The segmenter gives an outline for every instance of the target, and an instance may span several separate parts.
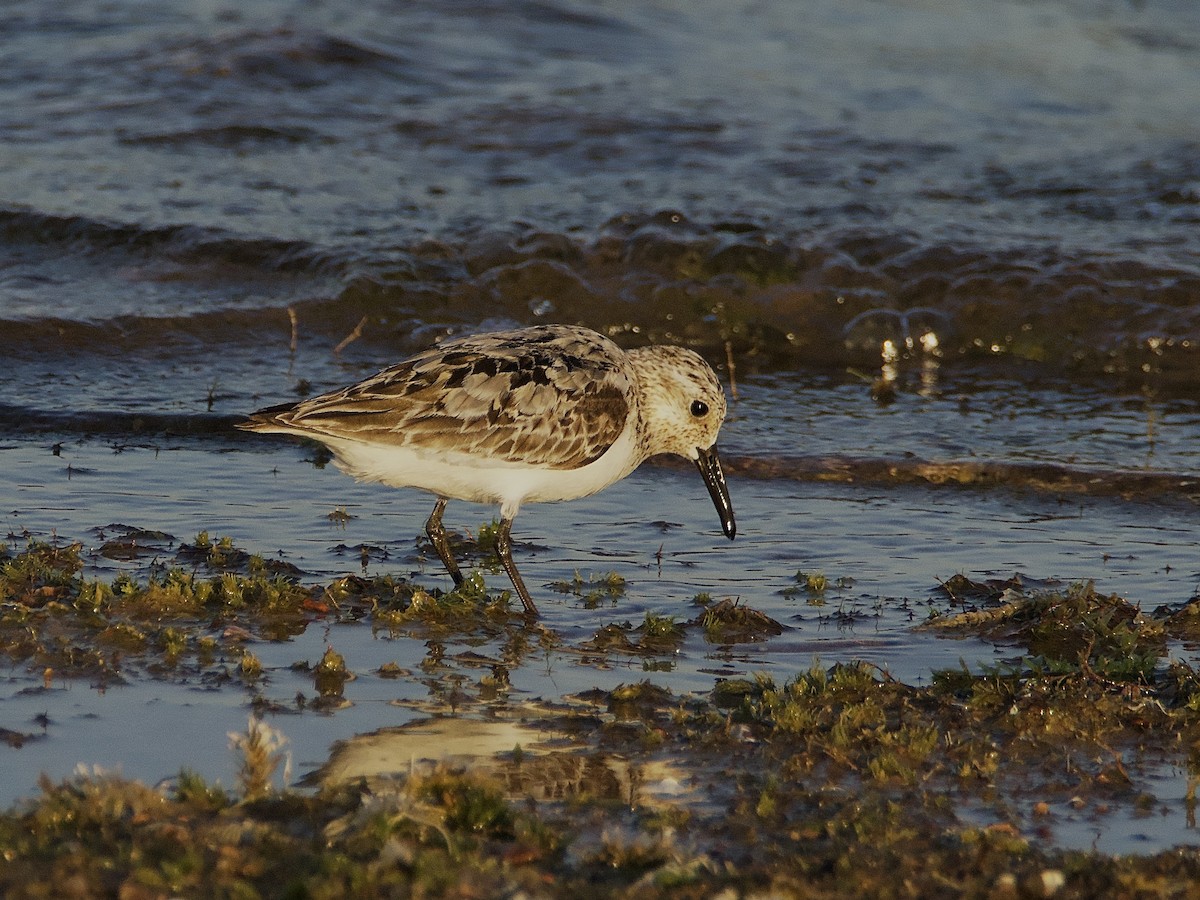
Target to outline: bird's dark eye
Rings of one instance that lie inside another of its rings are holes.
[[[690,410],[691,414],[696,418],[700,418],[708,414],[709,410],[709,406],[701,400],[694,400],[691,405]]]

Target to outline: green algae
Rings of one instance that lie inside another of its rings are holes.
[[[562,896],[955,896],[1186,896],[1200,877],[1200,855],[1193,848],[1124,856],[1056,849],[1050,839],[1057,809],[1085,809],[1098,819],[1121,812],[1151,815],[1160,804],[1153,773],[1166,764],[1190,774],[1184,802],[1194,812],[1200,764],[1200,672],[1171,656],[1172,641],[1191,637],[1195,604],[1149,612],[1084,582],[1059,588],[1013,580],[993,585],[956,576],[941,588],[949,603],[920,628],[986,640],[1012,651],[1006,662],[980,670],[941,669],[923,686],[904,685],[870,663],[812,664],[789,678],[716,679],[708,695],[677,695],[646,680],[580,696],[570,709],[544,707],[544,731],[570,733],[574,745],[556,757],[601,780],[564,795],[561,780],[538,785],[527,755],[513,752],[508,765],[525,776],[505,781],[468,765],[372,784],[357,781],[313,792],[290,789],[283,733],[256,721],[230,741],[240,766],[234,791],[184,772],[165,790],[93,770],[58,783],[43,781],[38,795],[0,814],[0,894],[7,896]],[[439,634],[506,635],[505,650],[475,691],[455,689],[455,710],[478,715],[505,689],[506,670],[535,648],[557,646],[546,630],[529,629],[475,577],[459,592],[428,592],[397,579],[348,578],[307,588],[244,557],[229,542],[197,541],[189,570],[177,565],[104,583],[87,579],[79,546],[35,542],[0,559],[0,636],[10,663],[70,676],[162,674],[152,662],[183,672],[231,659],[245,681],[261,677],[262,665],[245,643],[322,620],[399,630],[430,640],[429,672],[441,672]],[[691,636],[731,641],[741,624],[760,641],[779,635],[738,602],[704,597],[692,622],[647,613],[643,622],[602,627],[585,652],[669,656]],[[651,798],[643,775],[612,783],[612,759],[634,774],[666,759],[688,776],[689,792]],[[319,694],[338,697],[352,674],[343,656],[329,645],[311,670]],[[245,571],[212,571],[219,561]]]
[[[85,578],[80,545],[56,545],[33,541],[23,552],[7,557],[0,572],[0,650],[10,661],[33,669],[44,668],[63,677],[83,676],[113,678],[130,665],[178,665],[189,658],[199,668],[210,664],[219,643],[211,632],[242,620],[265,639],[276,639],[301,632],[312,617],[305,607],[314,592],[279,574],[272,574],[261,560],[235,550],[229,542],[208,543],[203,534],[197,544],[181,546],[180,558],[197,562],[193,569],[159,567],[143,579],[122,572],[110,583]],[[243,565],[249,574],[215,570],[224,565]]]
[[[558,592],[578,596],[586,609],[596,609],[606,604],[613,605],[626,593],[627,583],[623,576],[613,572],[598,574],[592,573],[586,579],[576,570],[571,580],[552,581],[548,587]]]
[[[31,541],[24,552],[14,555],[5,551],[0,557],[0,601],[32,606],[55,599],[79,585],[78,573],[85,565],[80,555],[81,544],[73,544],[62,546],[42,541]]]
[[[706,602],[704,611],[692,624],[702,627],[706,642],[722,644],[753,642],[783,633],[784,628],[780,623],[763,613],[730,598],[725,598],[715,603]]]
[[[329,645],[313,670],[315,687],[319,695],[326,698],[342,696],[346,682],[352,679],[353,675],[347,668],[344,657]]]
[[[310,793],[276,787],[283,737],[255,722],[231,744],[242,760],[236,793],[184,773],[164,792],[104,773],[83,773],[58,784],[43,782],[40,795],[0,815],[0,844],[6,852],[0,887],[8,897],[36,896],[68,883],[78,895],[405,896],[716,896],[769,892],[779,896],[1044,896],[1047,885],[1067,896],[1184,896],[1200,873],[1200,855],[1189,849],[1138,857],[1056,850],[1039,842],[999,803],[979,822],[961,819],[964,799],[986,797],[1008,779],[1024,782],[1018,796],[1052,802],[1057,795],[1131,797],[1136,789],[1112,782],[1113,766],[1098,767],[1093,785],[1060,783],[1060,766],[1030,765],[1058,739],[1039,738],[987,704],[974,708],[944,684],[915,689],[889,680],[871,666],[859,663],[825,667],[816,664],[782,686],[762,677],[708,698],[680,696],[642,681],[590,698],[607,706],[606,717],[577,716],[572,734],[585,748],[573,752],[585,771],[609,743],[627,761],[674,757],[700,786],[697,797],[649,803],[635,777],[615,804],[608,789],[579,791],[566,803],[524,779],[517,794],[493,775],[442,766],[397,782],[351,782]],[[615,723],[633,720],[659,736],[653,744],[620,739]],[[1102,737],[1109,749],[1130,726],[1127,721]],[[1130,779],[1137,779],[1136,759],[1125,760]],[[513,754],[510,767],[528,767],[522,754]],[[732,716],[715,702],[734,699]]]
[[[327,585],[303,585],[287,563],[271,563],[237,548],[229,538],[212,539],[202,531],[193,543],[180,544],[173,564],[154,564],[139,576],[122,571],[109,582],[86,578],[82,545],[32,541],[20,552],[5,551],[0,558],[0,656],[33,670],[47,669],[62,677],[118,678],[124,668],[190,665],[201,668],[212,664],[220,653],[234,657],[243,677],[255,678],[262,671],[253,654],[240,645],[245,640],[283,640],[303,632],[316,619],[351,622],[368,618],[373,626],[397,633],[448,634],[489,630],[497,635],[517,629],[521,620],[511,609],[510,591],[489,595],[480,573],[471,573],[453,592],[428,591],[390,577],[368,579],[350,575]]]

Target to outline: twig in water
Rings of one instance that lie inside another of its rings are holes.
[[[364,316],[355,327],[350,334],[337,345],[334,349],[334,355],[338,356],[343,349],[361,336],[369,317]]]
[[[296,352],[298,343],[298,317],[293,307],[289,306],[287,312],[291,326],[290,353],[294,356]]]

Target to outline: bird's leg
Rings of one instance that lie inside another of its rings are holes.
[[[502,516],[496,533],[495,544],[496,551],[503,566],[524,606],[526,614],[531,617],[537,617],[539,613],[512,559],[511,552],[511,538],[510,534],[512,522],[511,518],[506,518]]]
[[[442,516],[448,501],[439,497],[431,514],[426,523],[426,532],[434,548],[453,580],[456,587],[462,585],[463,577],[459,568],[451,553],[442,522]]]

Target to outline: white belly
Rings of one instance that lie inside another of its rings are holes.
[[[381,483],[396,487],[413,487],[450,499],[500,504],[503,517],[512,518],[523,502],[553,502],[587,496],[597,492],[628,475],[642,460],[638,451],[634,427],[628,427],[606,453],[594,462],[577,469],[544,469],[505,461],[484,459],[456,452],[442,452],[326,439],[339,468],[361,481]]]

